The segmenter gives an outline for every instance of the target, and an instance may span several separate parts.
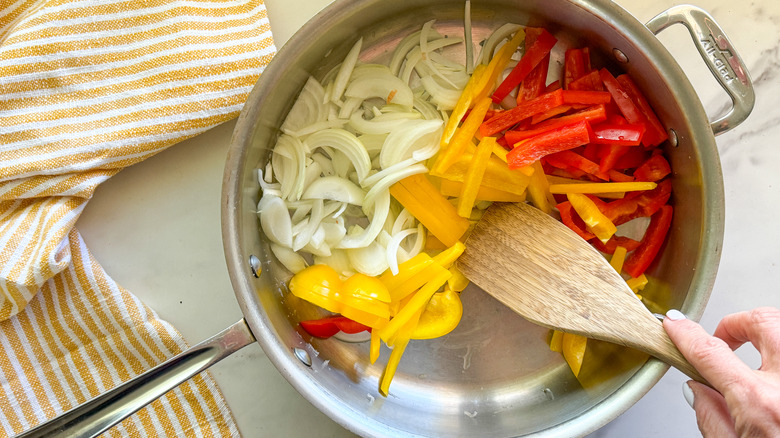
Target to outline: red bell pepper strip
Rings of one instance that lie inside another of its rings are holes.
[[[353,334],[372,330],[367,326],[352,320],[343,316],[332,316],[314,320],[301,321],[299,324],[306,332],[315,337],[322,338],[328,338],[336,334],[340,331],[350,334]]]
[[[501,102],[507,95],[523,81],[534,67],[540,63],[550,52],[553,47],[557,42],[556,38],[543,28],[529,49],[527,49],[524,54],[506,78],[502,82],[495,91],[492,96],[493,101],[497,103]]]
[[[589,241],[597,250],[604,253],[613,254],[618,246],[624,247],[628,252],[635,250],[640,246],[641,242],[624,236],[613,235],[606,244],[595,238]]]
[[[534,115],[530,120],[530,125],[528,126],[536,125],[544,121],[564,113],[572,109],[572,106],[568,105],[560,105],[542,113]]]
[[[625,174],[614,169],[611,169],[607,172],[611,182],[612,181],[617,182],[630,182],[635,181],[633,177]]]
[[[564,61],[563,88],[568,90],[571,83],[589,73],[589,66],[586,65],[585,54],[582,49],[569,49],[565,51]]]
[[[545,92],[547,78],[549,69],[550,55],[547,54],[520,84],[517,95],[517,103],[537,97]],[[526,53],[531,47],[543,30],[542,28],[526,28],[526,34],[524,43]]]
[[[603,67],[599,72],[600,77],[606,89],[611,95],[613,100],[622,114],[629,123],[638,124],[648,124],[647,120],[642,111],[638,108],[629,95],[613,75]]]
[[[556,207],[559,211],[561,218],[561,220],[564,224],[581,237],[586,240],[596,239],[594,234],[586,230],[586,225],[582,219],[577,215],[569,201],[565,201],[557,205]]]
[[[574,148],[589,143],[591,136],[590,124],[586,121],[580,121],[551,130],[520,142],[507,154],[507,161],[509,168],[514,169],[526,166],[530,164],[544,156],[557,152]]]
[[[570,150],[566,150],[545,156],[545,161],[549,164],[556,167],[564,169],[571,167],[581,170],[598,178],[607,181],[609,176],[599,171],[599,165],[591,161],[579,154]]]
[[[512,145],[524,139],[529,138],[550,130],[573,123],[577,121],[584,120],[595,123],[606,120],[607,114],[603,105],[597,105],[587,109],[571,114],[566,115],[545,121],[538,124],[527,130],[510,130],[505,133],[506,140],[508,144]]]
[[[627,152],[616,161],[612,168],[618,170],[635,169],[647,160],[649,154],[647,152],[644,148],[639,148],[629,147]]]
[[[667,179],[659,182],[656,188],[649,191],[632,193],[623,198],[599,206],[600,210],[606,216],[616,225],[620,225],[638,217],[644,217],[651,216],[667,203],[671,195],[672,188],[671,181]]]
[[[563,104],[578,104],[591,105],[606,104],[610,102],[611,98],[610,92],[602,91],[591,91],[569,90],[563,90]]]
[[[641,243],[627,258],[623,266],[623,270],[635,278],[643,274],[656,257],[664,242],[671,225],[673,214],[673,207],[669,205],[665,205],[653,215]]]
[[[652,156],[636,169],[633,174],[636,181],[659,181],[671,173],[671,167],[667,160],[660,154],[656,154]]]
[[[569,84],[567,89],[572,90],[595,91],[603,91],[604,87],[597,70],[594,70],[589,73],[577,79]]]
[[[637,107],[642,113],[647,121],[647,131],[644,144],[648,146],[657,146],[668,138],[667,131],[661,123],[656,114],[645,97],[641,92],[638,87],[628,74],[624,74],[617,77],[617,80],[632,100]]]
[[[525,119],[546,111],[550,109],[563,104],[563,90],[558,90],[553,92],[543,94],[535,98],[519,103],[516,107],[498,114],[484,122],[479,129],[483,137],[492,136],[501,131],[507,129]]]
[[[599,163],[599,170],[603,173],[607,173],[612,170],[617,160],[628,152],[630,148],[626,146],[616,145],[601,145],[601,151]]]
[[[604,122],[592,126],[594,134],[593,143],[610,145],[633,146],[640,145],[642,138],[646,131],[646,125],[642,124],[616,124]]]

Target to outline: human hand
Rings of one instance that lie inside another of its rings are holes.
[[[773,308],[758,308],[754,310],[727,315],[719,324],[712,337],[702,327],[675,310],[669,311],[663,323],[665,329],[682,354],[715,389],[694,381],[687,382],[686,398],[695,410],[698,426],[704,437],[780,437],[780,310]],[[762,364],[758,370],[751,369],[732,352],[746,342],[752,343],[761,354]]]

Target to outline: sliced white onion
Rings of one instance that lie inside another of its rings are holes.
[[[363,206],[364,210],[371,207],[375,201],[378,201],[382,193],[388,192],[389,187],[399,181],[409,176],[427,172],[428,170],[423,164],[415,164],[393,173],[389,174],[377,182],[366,194]]]
[[[287,202],[288,209],[292,208],[295,210],[291,216],[291,221],[296,224],[304,220],[311,210],[313,202],[311,201],[307,201],[298,205],[291,205],[291,203]]]
[[[421,118],[421,114],[417,112],[405,112],[401,113],[395,112],[391,112],[373,118],[369,120],[364,119],[360,113],[354,113],[349,118],[349,125],[358,132],[364,134],[386,134],[398,129],[402,129],[408,121]]]
[[[385,249],[378,241],[373,241],[367,246],[359,248],[347,249],[347,255],[352,266],[356,271],[369,276],[377,276],[382,274],[388,267],[388,262]]]
[[[295,131],[307,126],[326,119],[327,111],[324,105],[324,100],[325,90],[317,80],[312,77],[309,77],[292,107],[281,127],[282,131]]]
[[[391,229],[391,234],[395,235],[402,230],[409,228],[414,224],[415,219],[413,215],[405,208],[403,208],[396,218]]]
[[[363,144],[372,160],[380,153],[385,140],[388,136],[385,134],[363,134],[358,137]]]
[[[341,128],[348,122],[343,119],[336,119],[334,120],[325,120],[314,123],[307,125],[296,131],[294,131],[283,129],[283,132],[291,136],[301,138],[321,130],[331,128]]]
[[[356,64],[362,47],[362,36],[353,46],[345,58],[339,70],[333,83],[333,88],[331,91],[330,100],[335,101],[340,100],[343,93],[346,88],[351,75]]]
[[[352,98],[359,98],[364,100],[375,97],[383,99],[390,103],[395,103],[411,109],[413,102],[413,94],[408,85],[388,71],[383,73],[381,70],[376,70],[362,76],[349,83],[345,92],[346,96]]]
[[[470,0],[465,0],[464,17],[464,32],[465,54],[465,63],[466,71],[469,75],[473,73],[474,65],[473,47],[472,38],[471,4]]]
[[[335,270],[342,278],[346,278],[350,276],[355,272],[350,262],[346,250],[342,249],[331,249],[331,255],[326,257],[322,256],[314,256],[314,264],[324,264],[329,266]]]
[[[364,230],[358,233],[352,234],[348,233],[337,247],[346,249],[353,248],[359,248],[368,246],[377,236],[382,229],[389,212],[390,204],[390,196],[389,191],[385,190],[376,196],[376,201],[369,217],[369,226]],[[367,211],[364,205],[364,211]]]
[[[414,109],[418,111],[422,116],[423,119],[430,120],[441,120],[441,114],[437,111],[436,107],[426,100],[423,100],[420,96],[415,96],[414,103]]]
[[[406,159],[412,157],[412,153],[417,150],[428,146],[435,143],[438,151],[439,141],[443,127],[443,122],[440,120],[414,120],[407,123],[403,130],[399,129],[392,132],[388,135],[380,153],[380,168],[385,169]]]
[[[258,203],[258,212],[262,228],[267,237],[273,242],[289,248],[292,246],[292,222],[285,202],[279,197],[266,192]]]
[[[390,70],[394,75],[398,76],[401,70],[401,67],[407,55],[415,46],[419,45],[419,37],[422,31],[415,31],[402,39],[396,47],[389,65]]]
[[[359,109],[364,99],[359,97],[348,97],[340,109],[338,115],[338,119],[348,119],[354,113]]]
[[[508,38],[522,27],[516,24],[507,23],[497,29],[486,39],[478,56],[475,64],[487,64],[492,57],[497,45],[502,41]]]
[[[342,129],[332,128],[317,132],[308,137],[304,142],[307,147],[312,151],[319,147],[328,146],[343,153],[350,161],[354,167],[358,175],[359,180],[365,178],[371,168],[371,161],[365,148],[355,135]]]
[[[306,161],[304,145],[297,138],[284,134],[279,137],[273,151],[272,158],[272,162],[274,170],[280,183],[281,195],[283,199],[295,200],[300,199],[304,186],[306,178]]]
[[[405,229],[393,234],[393,235],[388,243],[386,250],[386,258],[390,269],[393,275],[397,275],[399,271],[398,263],[399,265],[398,254],[401,242],[407,237],[418,232],[418,230],[413,228],[414,229]]]
[[[365,194],[362,189],[350,181],[346,179],[336,176],[329,176],[317,179],[310,184],[302,195],[302,199],[306,199],[333,200],[358,205],[362,205]]]
[[[421,78],[421,82],[426,91],[431,95],[431,99],[440,109],[449,110],[453,109],[462,93],[462,90],[449,88],[440,84],[434,76],[425,76]]]
[[[320,153],[313,153],[310,157],[314,162],[318,163],[321,169],[321,175],[328,176],[335,175],[335,171],[333,167],[332,161],[326,156]]]
[[[288,270],[294,274],[306,268],[306,261],[302,256],[288,248],[274,243],[270,245],[272,251],[281,264]]]
[[[309,244],[312,237],[324,217],[323,212],[323,206],[324,204],[322,199],[315,199],[313,203],[308,222],[298,234],[294,236],[292,249],[297,251]]]
[[[324,221],[319,225],[324,234],[324,242],[330,246],[334,246],[338,244],[343,238],[346,234],[346,230],[343,219],[338,218],[342,220],[334,222]]]
[[[264,195],[266,194],[281,197],[281,185],[278,183],[267,183],[264,178],[262,169],[256,169],[257,175],[257,179]]]

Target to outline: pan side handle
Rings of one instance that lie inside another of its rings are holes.
[[[723,133],[737,126],[746,119],[753,109],[755,102],[755,96],[752,82],[744,63],[728,38],[720,27],[709,13],[697,7],[689,5],[678,5],[660,13],[645,24],[650,31],[657,34],[673,24],[683,24],[688,30],[697,49],[710,71],[732,100],[732,106],[728,113],[711,123],[712,132],[716,135]]]
[[[245,346],[256,341],[245,321],[241,320],[214,336],[198,344],[144,373],[121,384],[115,388],[88,401],[16,437],[18,438],[47,437],[95,437],[193,376]]]

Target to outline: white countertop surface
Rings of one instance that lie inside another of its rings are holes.
[[[118,283],[136,295],[174,325],[192,345],[212,335],[241,318],[225,266],[221,239],[220,202],[223,166],[234,123],[228,122],[125,170],[100,186],[76,225],[95,256]],[[717,138],[725,179],[726,207],[726,231],[718,279],[701,323],[711,332],[725,314],[765,305],[780,307],[780,270],[776,265],[780,260],[779,196],[780,184],[780,55],[780,2],[765,0],[738,2],[722,0],[698,0],[695,4],[709,11],[729,36],[746,63],[754,81],[758,101],[751,117],[739,127]],[[255,343],[211,368],[244,436],[339,437],[353,435],[323,415],[293,390]],[[695,417],[680,393],[685,376],[673,369],[637,404],[591,437],[623,437],[698,436]],[[727,98],[703,65],[682,25],[662,32],[660,37],[686,71],[706,107],[715,111],[726,106]],[[329,0],[265,0],[277,47],[281,47],[304,22],[328,4]],[[678,2],[667,0],[622,0],[618,2],[642,22]],[[758,354],[748,345],[737,352],[753,366],[759,366]]]

